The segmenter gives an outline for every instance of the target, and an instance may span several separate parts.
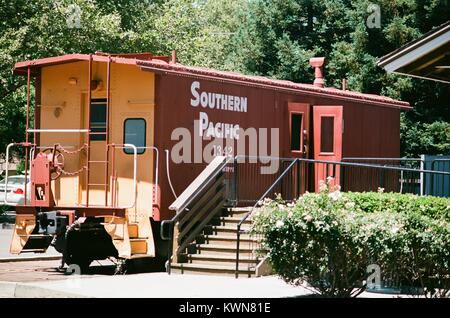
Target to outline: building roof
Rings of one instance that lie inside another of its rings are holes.
[[[450,21],[447,22],[432,30],[415,40],[386,55],[379,59],[377,65],[383,68],[388,72],[401,74],[416,77],[443,82],[450,83]]]
[[[145,70],[161,73],[192,77],[238,84],[269,89],[285,91],[296,94],[303,94],[321,97],[325,97],[345,101],[350,101],[388,107],[404,109],[411,109],[409,103],[401,101],[395,100],[389,97],[344,90],[328,87],[318,87],[311,84],[305,84],[284,80],[272,79],[267,77],[246,75],[240,73],[215,70],[209,68],[188,66],[182,64],[170,62],[168,57],[154,56],[150,53],[134,54],[113,54],[109,55],[101,52],[97,52],[91,55],[93,60],[97,62],[107,62],[110,56],[112,63],[135,65]],[[14,65],[14,74],[26,74],[29,66],[33,76],[39,68],[46,66],[89,60],[89,54],[70,54],[61,56],[52,57],[28,61],[19,62]]]

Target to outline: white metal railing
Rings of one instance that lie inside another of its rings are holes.
[[[133,151],[133,190],[134,194],[131,203],[127,205],[119,207],[117,208],[126,209],[130,209],[136,207],[137,197],[137,149],[152,149],[155,153],[155,157],[156,162],[155,167],[155,174],[154,178],[155,194],[156,200],[158,197],[159,173],[159,149],[153,146],[141,147],[137,147],[133,144],[111,144],[112,147],[122,149],[127,148],[131,148]],[[3,202],[7,205],[13,205],[14,203],[8,201],[8,186],[9,170],[7,165],[6,167],[5,176],[5,194]],[[20,144],[14,143],[9,143],[6,149],[6,156],[5,160],[6,166],[9,161],[10,149],[14,146],[20,146]],[[72,130],[56,129],[50,131],[54,132],[84,132],[84,130]],[[30,151],[29,166],[31,169],[31,164],[34,157],[35,149],[33,146]],[[154,202],[153,195],[151,197],[151,209],[153,209]],[[51,146],[39,146],[41,147],[35,147],[39,149],[44,148],[51,148]],[[43,132],[48,130],[39,129],[35,131]],[[30,168],[29,178],[31,179],[31,170]],[[36,130],[30,129],[29,132],[32,132]],[[67,147],[73,147],[72,145]]]
[[[159,176],[158,178],[159,172],[159,149],[153,146],[146,146],[144,147],[135,147],[138,149],[150,149],[154,151],[155,151],[156,156],[155,160],[156,160],[154,180],[153,186],[155,187],[155,195],[156,201],[158,198],[158,194]],[[153,208],[153,206],[155,202],[153,200],[153,194],[151,197],[151,211]]]
[[[126,209],[130,209],[135,207],[136,206],[137,196],[137,147],[133,144],[110,144],[112,145],[107,145],[114,148],[118,148],[123,149],[128,148],[132,148],[133,152],[133,186],[134,192],[133,199],[132,203],[126,206],[120,207],[117,208]]]

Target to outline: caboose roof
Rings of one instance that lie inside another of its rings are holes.
[[[285,91],[295,94],[303,94],[340,100],[361,103],[405,109],[411,109],[410,103],[396,100],[389,97],[327,87],[318,87],[311,84],[296,83],[291,81],[274,79],[260,76],[245,75],[240,73],[215,70],[209,68],[189,66],[178,63],[174,63],[170,62],[168,57],[159,56],[155,56],[150,53],[130,54],[113,54],[109,55],[101,52],[97,52],[91,55],[94,62],[107,62],[110,56],[112,63],[135,65],[141,69],[165,74],[192,77],[256,87]],[[14,74],[26,74],[29,66],[33,76],[41,67],[89,60],[89,54],[70,54],[66,55],[19,62],[14,65]]]

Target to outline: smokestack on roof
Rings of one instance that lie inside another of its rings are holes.
[[[177,59],[176,50],[172,50],[171,58],[170,62],[171,64],[175,64],[177,63]]]
[[[323,67],[325,63],[325,58],[323,57],[317,57],[309,59],[310,65],[315,68],[315,78],[314,83],[313,81],[314,86],[320,87],[324,87],[323,71]]]

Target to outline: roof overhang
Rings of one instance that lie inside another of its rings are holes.
[[[156,59],[164,61],[168,61],[168,57],[158,56],[154,56],[150,53],[130,54],[110,54],[99,52],[94,53],[96,54],[70,54],[59,56],[19,62],[15,64],[13,71],[14,74],[21,75],[26,75],[29,67],[32,75],[37,74],[38,69],[49,66],[82,61],[89,61],[91,56],[93,62],[107,62],[111,58],[111,62],[120,64],[137,65],[136,60],[147,60]]]
[[[441,82],[450,83],[450,21],[427,33],[417,40],[413,41],[383,57],[378,61],[377,65],[383,68],[390,73],[396,73]]]
[[[411,107],[407,102],[398,101],[388,97],[324,87],[319,87],[309,84],[304,84],[283,80],[271,79],[266,77],[246,75],[238,73],[221,71],[200,67],[195,67],[183,65],[169,60],[168,56],[154,56],[150,53],[128,54],[109,54],[101,52],[97,52],[94,54],[71,54],[28,61],[19,62],[14,65],[14,74],[26,75],[29,68],[32,76],[38,75],[42,67],[71,63],[82,61],[89,61],[90,57],[95,62],[109,62],[123,64],[134,65],[144,70],[159,73],[198,78],[202,78],[210,80],[284,91],[297,94],[303,94],[313,96],[333,98],[342,101],[354,102],[386,107],[396,108],[410,111]]]
[[[153,61],[137,61],[138,66],[143,70],[163,74],[168,74],[176,76],[196,78],[227,83],[268,89],[290,93],[318,97],[335,99],[341,101],[348,102],[352,102],[384,107],[395,108],[402,110],[411,110],[412,108],[408,102],[399,101],[388,97],[351,91],[325,87],[323,88],[308,84],[297,83],[285,80],[280,80],[259,76],[246,75],[233,72],[219,71],[201,67],[188,66],[176,63],[166,63],[159,61],[151,60]]]

